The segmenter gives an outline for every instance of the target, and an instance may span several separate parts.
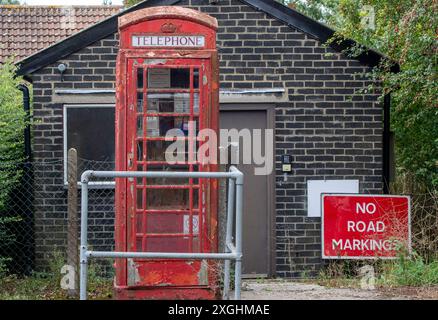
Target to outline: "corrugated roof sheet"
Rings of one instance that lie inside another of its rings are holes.
[[[122,8],[122,6],[29,6],[7,5],[0,5],[0,63],[10,56],[14,56],[14,61],[20,60],[65,38],[108,17],[118,13]]]

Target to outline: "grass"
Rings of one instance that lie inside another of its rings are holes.
[[[15,276],[10,276],[0,279],[0,300],[57,300],[76,299],[68,297],[67,291],[61,288],[59,284],[55,282],[53,278],[38,275],[34,275],[23,278],[19,278]],[[89,299],[110,299],[112,296],[112,290],[113,284],[111,279],[90,279],[88,291],[88,295]]]
[[[393,260],[357,261],[344,260],[340,261],[331,261],[320,273],[318,278],[316,279],[318,284],[329,287],[337,287],[360,288],[361,276],[358,271],[360,267],[366,264],[373,265],[375,272],[375,282],[376,286],[381,288],[396,287],[427,287],[438,286],[438,260],[436,259],[426,263],[422,257],[414,252],[409,256],[406,251],[400,250],[397,259]]]
[[[423,259],[423,258],[415,253],[410,258],[401,254],[397,260],[389,262],[383,266],[383,271],[378,280],[379,284],[389,286],[433,286],[438,285],[438,260],[433,260],[427,263]]]
[[[381,289],[411,287],[416,288],[434,288],[435,295],[438,288],[438,259],[427,262],[415,252],[409,257],[406,252],[400,251],[397,259],[393,260],[359,261],[344,260],[340,261],[334,260],[327,264],[316,279],[303,280],[303,282],[311,282],[331,288],[360,288],[361,277],[357,271],[365,264],[372,264],[375,270],[376,280],[376,287]],[[67,291],[61,288],[60,283],[62,276],[60,272],[61,268],[64,264],[64,257],[59,253],[55,252],[52,257],[48,273],[35,273],[31,276],[22,278],[13,275],[0,277],[0,300],[48,300],[73,299],[68,297]],[[113,285],[112,278],[103,277],[99,275],[99,268],[94,264],[90,264],[88,276],[88,293],[89,299],[111,299],[113,294]],[[263,283],[266,279],[256,279],[256,283]]]
[[[27,277],[18,277],[14,275],[4,276],[0,277],[0,300],[55,300],[78,299],[69,297],[67,290],[62,289],[60,283],[63,276],[60,272],[61,268],[64,264],[64,259],[61,253],[55,252],[50,260],[50,263],[48,272],[36,273]],[[113,292],[113,283],[111,278],[106,278],[99,276],[98,267],[92,263],[89,267],[88,286],[88,295],[89,299],[111,299]]]
[[[332,288],[356,288],[360,287],[360,279],[356,271],[360,268],[361,264],[357,261],[343,260],[333,260],[328,263],[320,272],[316,280],[317,284],[328,287]]]

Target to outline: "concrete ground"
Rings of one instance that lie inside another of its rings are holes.
[[[325,287],[317,284],[300,282],[269,280],[245,280],[242,285],[242,300],[249,300],[253,299],[262,300],[389,300],[431,299],[438,299],[438,295],[434,296],[438,292],[438,288],[432,288],[432,295],[419,294],[424,291],[408,290],[387,290],[377,289],[371,290],[355,288],[337,288]]]

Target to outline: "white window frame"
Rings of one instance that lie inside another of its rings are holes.
[[[68,131],[67,130],[67,108],[101,108],[106,107],[104,108],[113,107],[115,110],[115,104],[102,103],[102,104],[91,103],[89,104],[81,103],[79,104],[64,104],[63,107],[63,157],[64,162],[63,167],[64,167],[63,172],[64,186],[68,186],[68,179],[67,170],[68,164],[67,135]],[[90,188],[95,188],[100,189],[107,188],[111,189],[115,188],[115,181],[90,181],[89,184]],[[82,172],[78,172],[79,177],[77,178],[80,179]],[[80,185],[80,181],[78,181],[78,188]]]

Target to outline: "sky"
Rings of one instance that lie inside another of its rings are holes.
[[[21,0],[19,1],[23,4],[32,5],[101,5],[103,2],[103,0]],[[124,0],[112,0],[112,4],[115,5],[121,5],[123,1]]]

